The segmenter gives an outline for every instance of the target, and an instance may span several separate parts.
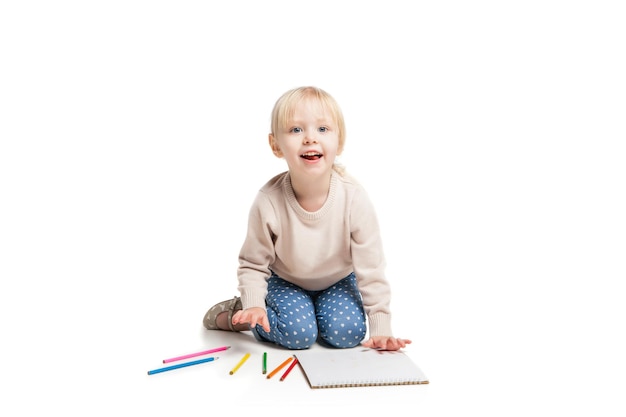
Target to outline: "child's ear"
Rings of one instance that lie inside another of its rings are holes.
[[[272,150],[272,151],[276,157],[281,158],[283,157],[283,154],[279,147],[275,138],[273,134],[269,133],[268,138],[269,144]]]
[[[339,143],[335,154],[337,155],[335,156],[340,156],[342,154],[344,149],[344,145],[341,143]]]

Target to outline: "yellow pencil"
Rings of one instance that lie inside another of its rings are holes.
[[[293,360],[293,357],[290,357],[287,359],[270,373],[269,375],[268,373],[267,379],[271,378],[274,375],[281,369],[285,366],[291,361]]]
[[[250,353],[246,353],[244,356],[234,368],[230,371],[230,375],[233,375],[243,364],[250,356]]]

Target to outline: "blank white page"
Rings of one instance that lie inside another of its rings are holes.
[[[297,351],[296,356],[312,388],[354,387],[359,386],[392,385],[421,384],[427,384],[429,381],[422,371],[403,351],[383,351],[357,347],[350,349],[333,349],[325,348],[321,350],[317,349]]]

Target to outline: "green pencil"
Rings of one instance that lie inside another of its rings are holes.
[[[267,352],[264,352],[263,356],[262,369],[262,373],[265,374],[266,374],[267,370]]]

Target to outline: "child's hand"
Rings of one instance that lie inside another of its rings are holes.
[[[261,325],[266,332],[270,332],[270,328],[268,319],[267,314],[265,309],[258,307],[253,307],[247,309],[238,311],[233,315],[232,320],[232,325],[243,324],[249,324],[250,327],[254,327],[257,325]]]
[[[406,345],[412,343],[412,340],[391,337],[385,336],[375,336],[360,344],[369,348],[376,349],[394,351],[406,347]]]

